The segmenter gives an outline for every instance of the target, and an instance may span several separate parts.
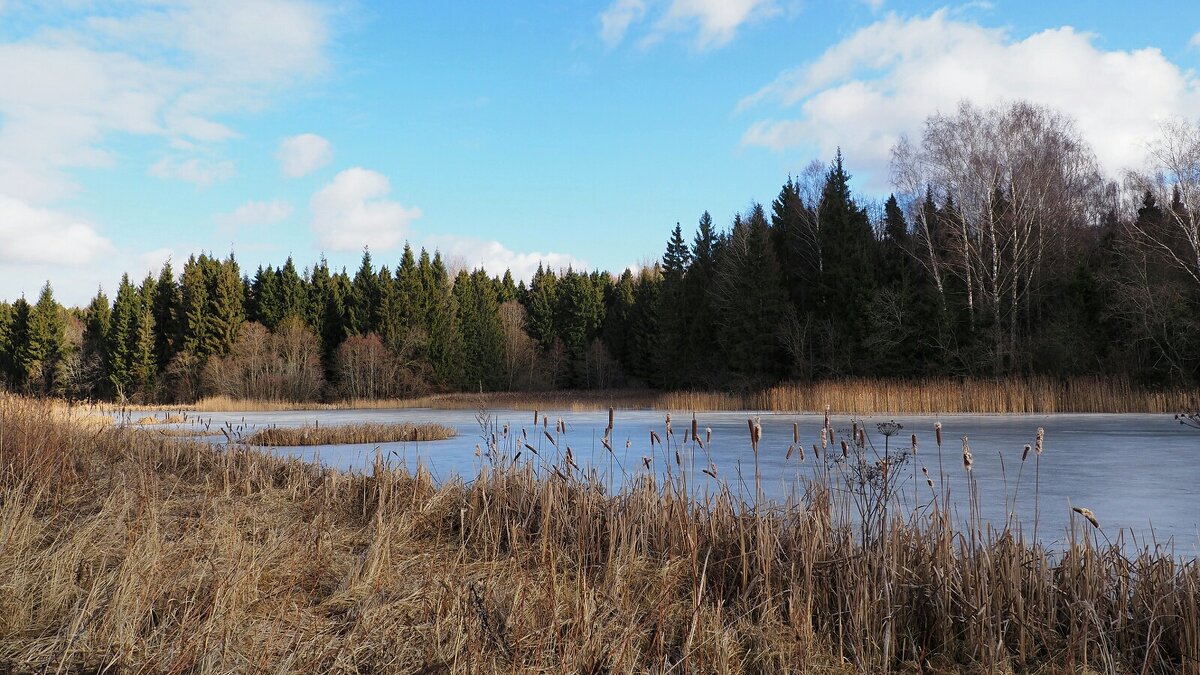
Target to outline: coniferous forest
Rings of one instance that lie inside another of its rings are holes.
[[[507,271],[450,269],[439,253],[405,247],[397,260],[379,260],[366,250],[357,270],[334,270],[322,259],[302,269],[292,260],[249,271],[232,255],[201,254],[140,280],[122,277],[112,296],[101,290],[85,308],[63,308],[47,283],[38,298],[0,304],[0,381],[10,390],[33,394],[143,402],[189,402],[208,395],[293,401],[411,396],[431,392],[641,387],[746,390],[782,381],[859,377],[1117,376],[1152,387],[1196,384],[1200,375],[1200,126],[1182,122],[1166,126],[1152,150],[1154,171],[1106,179],[1070,118],[1026,102],[984,110],[965,103],[953,114],[929,117],[922,137],[892,148],[892,194],[881,204],[855,195],[842,154],[787,178],[770,204],[754,204],[722,226],[704,212],[693,227],[674,226],[658,263],[620,273],[539,268],[527,285]]]

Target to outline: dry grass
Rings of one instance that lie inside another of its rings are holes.
[[[435,484],[427,473],[388,466],[379,458],[371,475],[347,475],[237,447],[226,450],[125,428],[89,428],[63,419],[43,404],[5,399],[0,411],[0,671],[309,672],[443,673],[584,672],[848,673],[853,672],[1200,672],[1200,568],[1157,550],[1127,555],[1089,524],[1072,530],[1067,550],[1055,553],[1024,543],[1009,530],[955,529],[931,486],[930,508],[911,518],[889,510],[897,471],[875,468],[892,481],[857,483],[823,453],[824,474],[788,505],[744,504],[725,489],[706,497],[689,494],[691,463],[700,443],[669,434],[654,464],[668,475],[629,474],[627,487],[614,494],[573,464],[565,435],[556,439],[564,452],[522,433],[496,430],[474,479]]]
[[[455,437],[456,429],[432,423],[415,424],[411,423],[395,424],[371,423],[358,423],[332,426],[272,427],[254,432],[245,439],[246,444],[261,446],[297,446],[437,441]]]
[[[491,408],[590,411],[608,408],[715,411],[759,410],[817,412],[829,406],[833,412],[846,414],[1021,413],[1173,413],[1179,410],[1200,408],[1200,389],[1147,389],[1122,378],[1081,378],[1066,380],[1036,377],[1032,378],[899,380],[849,379],[809,383],[786,383],[758,392],[744,394],[696,391],[663,392],[638,390],[466,393],[440,394],[409,399],[353,400],[324,404],[234,400],[222,398],[203,399],[189,409],[210,412],[237,410],[250,411],[345,408],[382,409],[423,407],[461,409]]]

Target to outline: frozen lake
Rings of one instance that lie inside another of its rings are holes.
[[[1021,457],[1025,444],[1033,444],[1038,426],[1045,429],[1044,451],[1040,458],[1040,539],[1052,545],[1064,539],[1071,505],[1092,508],[1111,540],[1123,530],[1127,545],[1135,534],[1138,549],[1146,542],[1172,543],[1179,555],[1196,556],[1200,549],[1200,431],[1184,428],[1169,415],[1071,415],[1007,415],[867,416],[859,418],[873,446],[865,452],[871,462],[884,453],[884,438],[876,425],[893,419],[904,427],[890,441],[892,453],[908,450],[912,433],[918,436],[917,460],[902,466],[900,489],[905,506],[932,496],[919,470],[926,466],[937,486],[939,473],[935,421],[943,423],[943,466],[953,500],[965,514],[966,480],[962,465],[961,436],[967,436],[974,459],[973,473],[985,519],[1001,525],[1010,509],[1029,529],[1034,509],[1034,452],[1022,469]],[[694,476],[707,480],[699,471],[712,463],[733,491],[753,496],[754,459],[746,419],[759,415],[762,427],[759,460],[764,495],[782,501],[795,492],[798,478],[811,476],[822,464],[813,458],[812,445],[819,442],[823,415],[749,412],[705,412],[697,415],[701,437],[709,427],[713,435],[704,450],[682,442],[692,413],[673,412],[674,435],[666,455],[660,446],[650,449],[650,430],[665,438],[664,411],[616,411],[613,438],[615,482],[621,482],[617,462],[628,472],[643,470],[643,457],[652,457],[654,470],[662,472],[678,447],[685,462],[694,461]],[[203,413],[197,416],[214,427],[229,424],[245,433],[267,426],[333,425],[360,422],[435,422],[458,429],[456,439],[423,443],[390,443],[378,445],[391,462],[425,466],[437,479],[457,474],[470,480],[480,467],[476,446],[488,447],[475,411],[426,409]],[[579,466],[592,467],[607,481],[611,457],[601,444],[608,412],[543,411],[561,450],[570,447]],[[345,470],[370,471],[376,445],[342,445],[273,449],[279,452]],[[552,460],[556,452],[529,411],[491,410],[495,430],[508,424],[513,440],[526,431],[528,442]],[[806,458],[785,459],[793,437],[793,422],[797,423]],[[839,438],[850,435],[852,416],[832,415],[831,424]],[[834,471],[846,471],[846,465],[831,462],[842,455],[837,440],[825,455]],[[556,419],[565,421],[566,434],[555,434]],[[915,497],[912,475],[914,468],[920,478]],[[520,441],[506,444],[515,452]],[[532,458],[526,449],[520,460]]]

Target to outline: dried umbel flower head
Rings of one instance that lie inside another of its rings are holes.
[[[1073,511],[1079,514],[1087,520],[1095,528],[1099,528],[1100,526],[1099,522],[1094,513],[1089,509],[1085,507],[1072,507]]]
[[[1040,427],[1036,431],[1035,446],[1035,450],[1037,455],[1041,455],[1043,450],[1044,434],[1044,428]]]
[[[972,470],[973,460],[973,456],[971,454],[967,436],[962,436],[962,444],[963,462],[965,470],[969,472]]]

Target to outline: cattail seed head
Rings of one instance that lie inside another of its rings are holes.
[[[967,436],[963,436],[962,439],[963,464],[966,471],[970,472],[973,464],[973,456],[971,454]]]
[[[842,439],[841,446],[843,457],[846,458],[848,457],[848,445],[846,441]]]
[[[708,444],[711,440],[712,431],[710,427],[706,427],[705,442],[705,444]]]
[[[820,459],[821,455],[820,450],[817,445],[818,444],[813,444],[812,449],[813,447],[814,456],[816,459]]]
[[[940,421],[935,423],[935,427],[936,441],[938,446],[941,447],[943,443],[942,434],[942,425]]]
[[[916,434],[912,434],[911,439],[911,451],[914,456],[916,456],[918,452],[918,443]]]
[[[827,429],[822,427],[821,434],[821,449],[827,449],[828,438]]]
[[[608,410],[608,424],[607,429],[612,430],[614,426],[614,408],[610,406]]]
[[[795,445],[790,445],[792,446],[789,446],[788,450],[785,456],[785,461],[790,460],[790,459],[792,455],[795,450]]]
[[[799,442],[798,426],[798,422],[793,422],[793,442],[794,444]]]
[[[1030,444],[1025,444],[1024,447],[1021,460],[1022,462],[1026,461],[1031,449]]]
[[[1091,523],[1094,528],[1099,528],[1100,526],[1098,519],[1091,510],[1085,507],[1072,507],[1073,511],[1079,514]]]
[[[693,413],[691,424],[691,437],[694,439],[698,439],[698,423],[697,418],[695,413]]]
[[[1036,454],[1038,455],[1042,454],[1043,449],[1044,433],[1044,428],[1040,427],[1036,431],[1035,448]]]

